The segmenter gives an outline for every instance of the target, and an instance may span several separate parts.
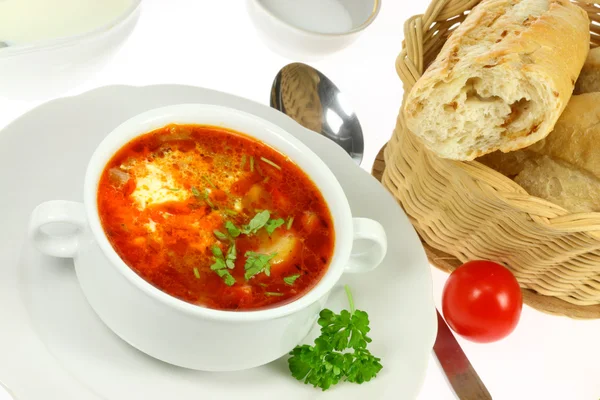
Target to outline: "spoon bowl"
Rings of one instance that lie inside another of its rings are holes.
[[[359,121],[350,104],[334,83],[319,71],[303,63],[291,63],[282,68],[276,76],[272,85],[270,102],[271,106],[287,115],[306,128],[321,134],[338,144],[350,155],[357,164],[361,163],[364,152],[363,132]]]

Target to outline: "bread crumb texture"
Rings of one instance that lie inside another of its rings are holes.
[[[483,0],[449,38],[436,59],[413,87],[407,98],[404,114],[409,128],[431,150],[443,158],[469,160],[496,150],[509,151],[525,147],[547,136],[569,100],[576,80],[589,50],[589,19],[584,10],[566,0]]]

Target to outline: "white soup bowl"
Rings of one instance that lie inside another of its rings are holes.
[[[214,105],[189,104],[166,107],[148,111],[125,122],[109,134],[96,149],[88,165],[84,184],[84,203],[56,200],[42,203],[32,213],[29,230],[31,240],[41,252],[52,256],[73,258],[77,276],[83,292],[89,303],[104,323],[121,338],[138,349],[156,358],[178,366],[207,371],[228,371],[245,369],[262,365],[281,357],[293,349],[308,333],[324,307],[329,293],[344,272],[364,272],[373,269],[382,261],[387,249],[386,235],[381,225],[371,219],[352,218],[348,201],[338,181],[322,160],[301,142],[278,126],[245,112]],[[140,277],[117,255],[104,232],[98,215],[97,202],[98,183],[103,170],[110,159],[119,149],[134,138],[171,123],[213,125],[242,132],[275,148],[293,160],[316,184],[328,205],[332,216],[335,234],[334,253],[327,271],[313,289],[293,302],[258,311],[226,311],[210,309],[182,301],[158,289]],[[68,233],[56,234],[56,226],[66,224],[73,229]],[[359,251],[366,246],[353,246],[356,240],[371,242],[367,250]]]

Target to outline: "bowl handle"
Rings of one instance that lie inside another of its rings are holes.
[[[85,211],[82,203],[68,201],[56,200],[42,203],[35,208],[31,215],[29,225],[29,235],[30,239],[38,250],[45,254],[56,257],[71,258],[75,256],[78,250],[80,234],[84,231],[86,224]]]
[[[377,267],[383,260],[387,251],[387,237],[383,226],[378,222],[371,219],[363,218],[353,218],[354,240],[352,251],[349,261],[345,269],[346,273],[356,273],[367,272]]]

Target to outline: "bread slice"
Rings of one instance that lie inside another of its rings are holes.
[[[554,160],[547,156],[538,156],[527,160],[523,166],[522,171],[513,179],[531,195],[545,199],[572,212],[595,212],[600,211],[600,180],[594,176],[571,165],[562,161]]]
[[[572,212],[600,212],[600,92],[573,95],[569,103],[555,125],[554,129],[547,137],[525,149],[507,153],[498,151],[479,157],[478,161],[514,180],[530,194],[550,201]]]
[[[527,191],[530,195],[545,199],[572,212],[595,212],[600,211],[600,179],[586,171],[559,159],[554,159],[549,156],[537,154],[527,150],[519,150],[508,153],[496,152],[485,155],[476,160],[512,179]]]
[[[600,48],[595,48],[590,51],[574,88],[574,94],[578,94],[594,92],[600,92]]]
[[[505,153],[498,151],[484,155],[475,160],[495,170],[512,179],[514,179],[525,167],[525,163],[530,159],[537,156],[536,154],[526,150],[519,150],[511,152]]]
[[[600,178],[600,91],[573,96],[555,126],[554,131],[544,139],[528,147],[527,150],[542,155],[546,155],[556,159],[564,161],[595,176]]]
[[[472,11],[446,42],[438,56],[408,94],[404,112],[408,128],[419,137],[426,146],[441,157],[460,160],[470,160],[496,150],[507,152],[525,147],[545,137],[551,130],[569,100],[576,80],[589,50],[589,20],[585,11],[567,0],[483,0]]]

